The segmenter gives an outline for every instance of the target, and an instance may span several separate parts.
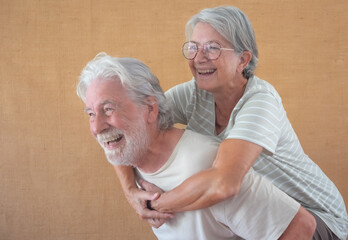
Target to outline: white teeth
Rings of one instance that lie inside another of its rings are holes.
[[[105,144],[107,144],[111,142],[117,142],[121,140],[123,136],[122,132],[116,129],[112,129],[107,132],[103,133],[97,135],[97,138],[98,142]]]
[[[117,141],[116,142],[120,141],[120,140],[122,137],[122,135],[119,135],[112,138],[106,139],[103,141],[106,143],[113,142]]]
[[[199,70],[198,72],[201,74],[212,73],[216,70]]]

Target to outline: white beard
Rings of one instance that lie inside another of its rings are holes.
[[[99,143],[103,148],[105,152],[108,161],[113,165],[121,165],[137,167],[137,166],[141,161],[149,145],[149,136],[146,130],[146,124],[143,118],[139,118],[139,121],[128,125],[128,129],[124,132],[121,131],[115,128],[112,128],[105,133],[99,134],[97,135],[97,139]],[[120,140],[125,143],[116,149],[111,150],[107,149],[104,145],[104,139],[110,139],[114,138],[122,133],[124,139]]]

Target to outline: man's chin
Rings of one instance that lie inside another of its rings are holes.
[[[106,150],[105,153],[107,159],[109,163],[110,163],[115,166],[121,166],[119,165],[126,166],[133,166],[132,161],[128,161],[130,160],[126,157],[125,156],[121,156],[121,154],[117,152],[113,151]]]
[[[107,157],[108,162],[113,165],[116,166],[132,166],[129,162],[120,160],[121,159],[116,159]]]
[[[114,153],[106,150],[105,153],[107,159],[109,163],[112,163],[110,164],[118,166],[120,165],[124,165],[122,160],[123,159],[119,157]]]
[[[111,158],[107,157],[108,162],[111,164],[115,166],[119,166],[122,165],[120,162]]]

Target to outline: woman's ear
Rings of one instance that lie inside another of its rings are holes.
[[[245,52],[241,53],[240,57],[240,61],[239,65],[237,69],[238,72],[242,74],[243,71],[251,60],[252,58],[252,54],[248,51],[243,51]]]
[[[148,115],[147,119],[149,123],[157,121],[158,113],[158,102],[156,97],[152,96],[148,96],[146,99],[147,105],[147,111]]]

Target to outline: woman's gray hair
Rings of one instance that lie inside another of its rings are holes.
[[[85,103],[86,99],[86,92],[89,85],[96,79],[119,81],[126,90],[130,98],[138,105],[150,105],[153,104],[147,101],[147,97],[152,96],[156,98],[158,103],[158,126],[160,130],[170,129],[174,124],[172,112],[157,78],[146,65],[137,59],[129,58],[123,58],[111,57],[104,53],[99,53],[95,58],[88,63],[82,71],[80,76],[80,80],[77,86],[77,94]]]
[[[257,65],[258,59],[258,51],[254,31],[250,22],[248,18],[242,11],[237,8],[229,6],[220,6],[222,7],[211,8],[202,10],[201,12],[194,16],[187,22],[186,27],[186,36],[187,40],[190,40],[194,28],[197,23],[201,22],[210,24],[215,30],[227,40],[231,43],[234,48],[236,53],[241,53],[244,51],[249,51],[252,55],[252,59],[243,71],[243,76],[248,79],[254,75],[254,71]]]

